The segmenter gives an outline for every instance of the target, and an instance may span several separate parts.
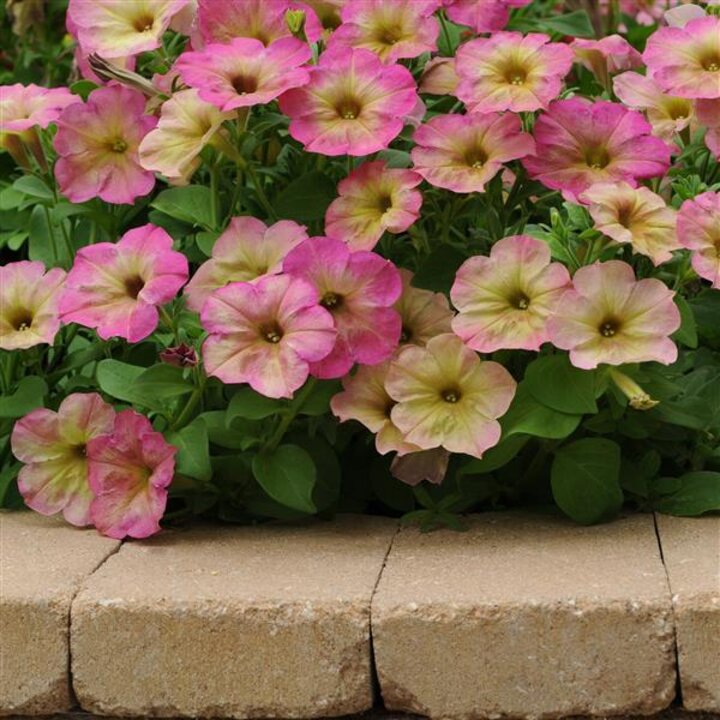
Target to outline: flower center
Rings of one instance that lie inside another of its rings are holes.
[[[530,305],[530,300],[526,294],[520,291],[511,299],[511,305],[515,308],[521,310],[527,310]]]
[[[258,86],[257,77],[240,74],[232,77],[231,83],[236,92],[240,95],[245,95],[253,93],[257,91]]]
[[[616,335],[620,329],[620,323],[616,319],[612,318],[608,318],[601,323],[599,327],[599,331],[602,336],[608,338],[612,337]]]
[[[331,311],[339,308],[343,304],[343,299],[342,295],[336,293],[331,291],[327,291],[322,297],[319,304],[323,307]]]
[[[631,227],[633,216],[633,212],[634,208],[630,205],[625,205],[618,208],[617,213],[617,222],[623,227],[627,229]]]
[[[586,164],[591,168],[596,169],[601,169],[606,167],[610,162],[610,158],[606,149],[602,147],[595,147],[597,148],[592,148],[587,151],[585,157]]]
[[[527,77],[527,72],[524,67],[517,65],[512,65],[505,71],[504,78],[507,83],[515,86],[519,86],[525,84]]]
[[[461,395],[457,388],[447,388],[441,392],[441,396],[444,401],[448,403],[454,404],[460,401]]]
[[[488,160],[488,155],[483,149],[479,148],[471,151],[466,154],[464,160],[467,165],[475,169],[481,169]]]
[[[15,316],[10,319],[10,323],[14,330],[21,332],[29,330],[33,321],[33,316],[28,310],[20,310]]]
[[[378,29],[375,35],[378,42],[382,44],[391,46],[395,44],[402,38],[403,34],[402,29],[398,26],[386,26]]]
[[[413,335],[411,329],[404,325],[403,324],[401,331],[400,339],[400,343],[406,343],[410,341]]]
[[[143,279],[138,275],[136,275],[125,279],[124,284],[127,296],[135,300],[144,287],[145,283]]]
[[[261,328],[261,335],[266,342],[273,344],[278,344],[281,340],[283,336],[283,330],[276,324],[272,324]]]
[[[671,119],[676,120],[683,120],[689,117],[692,111],[690,102],[681,98],[673,98],[668,104],[667,111]]]
[[[377,206],[379,211],[383,214],[393,207],[393,203],[392,198],[389,194],[384,194],[379,197],[377,201]]]
[[[122,153],[126,152],[128,148],[128,144],[122,138],[118,138],[111,142],[110,147],[111,151],[117,153]]]
[[[135,18],[132,24],[134,30],[141,33],[144,32],[150,32],[153,28],[155,19],[150,13],[145,13]]]
[[[336,106],[336,110],[339,116],[344,119],[353,120],[357,118],[360,115],[362,108],[359,102],[354,98],[347,98]]]
[[[86,459],[87,455],[87,448],[85,444],[80,444],[71,447],[71,454],[76,457],[80,459]]]
[[[720,71],[720,56],[716,53],[709,53],[701,59],[701,64],[704,70],[711,72],[716,72]]]

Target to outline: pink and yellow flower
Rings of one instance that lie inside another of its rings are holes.
[[[455,59],[450,57],[442,57],[438,56],[433,58],[426,63],[423,69],[419,84],[419,92],[437,95],[455,95],[459,80],[455,66]]]
[[[501,435],[501,426],[497,421],[508,409],[515,393],[516,383],[508,372],[496,362],[484,362],[457,337],[450,333],[432,338],[424,348],[411,345],[404,347],[390,366],[385,384],[388,394],[398,403],[391,409],[391,420],[403,434],[406,442],[412,443],[423,449],[442,447],[451,452],[463,453],[480,458],[484,452],[498,443]]]
[[[686,98],[720,98],[720,17],[708,16],[691,20],[682,27],[663,27],[651,35],[647,43],[643,58],[648,68],[648,72],[662,90],[670,94]]]
[[[164,513],[167,501],[168,487],[173,479],[177,449],[166,442],[162,434],[154,431],[148,418],[130,409],[117,413],[111,433],[92,438],[87,442],[88,476],[90,488],[95,496],[91,504],[90,511],[93,524],[104,535],[118,539],[126,537],[146,538],[160,530],[159,522]]]
[[[371,250],[377,243],[384,232],[399,233],[405,231],[418,219],[423,196],[416,188],[422,181],[422,177],[411,170],[388,168],[383,161],[366,162],[338,184],[339,197],[331,203],[326,212],[325,220],[326,234],[344,241],[354,250]]]
[[[74,264],[68,275],[60,306],[62,320],[67,323],[72,322],[95,329],[101,338],[121,337],[133,343],[148,337],[158,325],[159,315],[157,307],[172,300],[188,278],[188,262],[183,254],[172,250],[172,239],[163,228],[148,224],[126,232],[117,243],[104,242],[84,247],[78,251]]]
[[[697,121],[706,128],[705,138],[705,143],[709,150],[714,154],[716,158],[720,159],[720,99],[715,99],[711,100],[697,100],[695,106]]]
[[[461,193],[482,192],[486,183],[490,181],[502,167],[503,163],[526,156],[536,150],[533,138],[528,134],[521,131],[520,117],[513,114],[478,114],[436,116],[417,129],[414,134],[416,145],[411,152],[415,170],[433,185]]]
[[[620,35],[614,34],[595,40],[580,38],[574,39],[570,46],[573,51],[578,62],[593,73],[603,87],[610,89],[610,76],[619,71],[642,67],[643,63],[641,54]]]
[[[444,0],[447,16],[455,23],[471,27],[477,34],[492,33],[502,29],[508,24],[510,8],[523,6],[529,4],[530,0]]]
[[[533,33],[524,36],[518,32],[498,32],[489,37],[473,40],[460,46],[456,56],[456,68],[459,80],[455,95],[467,105],[469,111],[483,113],[509,110],[514,112],[531,111],[547,107],[548,103],[560,94],[564,77],[572,67],[573,53],[567,45],[560,43],[550,43],[550,38],[545,34]]]
[[[668,289],[662,281],[652,278],[636,280],[632,267],[624,262],[615,260],[582,267],[575,273],[572,289],[567,290],[556,314],[547,321],[551,343],[569,352],[571,363],[580,369],[594,369],[600,364],[616,365],[652,361],[668,364],[675,362],[678,352],[676,346],[669,336],[680,327],[681,320],[679,311],[673,300],[674,293]]]
[[[58,308],[66,276],[66,272],[59,268],[53,268],[46,273],[43,263],[38,261],[20,261],[0,266],[0,350],[21,350],[45,343],[52,344],[60,326],[59,312]]]
[[[25,86],[19,83],[12,85],[0,85],[0,145],[4,134],[22,134],[34,127],[46,128],[58,118],[64,108],[75,103],[81,102],[81,97],[72,94],[67,88],[46,88],[31,84]]]
[[[470,258],[459,268],[451,292],[451,300],[460,313],[452,320],[452,329],[469,347],[479,352],[488,353],[503,349],[521,349],[537,351],[548,339],[547,320],[556,309],[563,294],[570,284],[570,275],[561,263],[551,263],[550,249],[546,243],[526,235],[506,237],[494,244],[489,257],[477,256]]]
[[[364,251],[351,252],[347,245],[340,240],[316,236],[300,244],[287,255],[283,264],[284,271],[311,283],[317,290],[321,305],[332,314],[338,333],[337,340],[331,353],[311,367],[311,372],[319,378],[336,378],[344,376],[356,362],[369,365],[376,365],[389,358],[398,345],[401,332],[401,318],[393,306],[401,292],[401,280],[397,268],[389,261],[372,252]]]
[[[55,175],[63,194],[75,203],[81,203],[94,197],[116,204],[131,203],[137,198],[148,194],[154,188],[155,176],[140,165],[138,151],[141,141],[157,122],[155,118],[145,114],[145,98],[141,93],[117,85],[98,89],[92,92],[86,103],[69,105],[57,120],[58,131],[53,144],[60,157],[55,166]]]
[[[395,308],[400,315],[402,323],[402,327],[400,339],[401,344],[411,343],[420,346],[425,346],[429,340],[438,335],[452,332],[451,322],[453,317],[453,313],[444,294],[418,288],[412,286],[413,273],[402,267],[399,271],[402,279],[402,294],[395,304]]]
[[[644,187],[634,188],[623,182],[618,183],[600,183],[592,186],[582,194],[580,199],[586,204],[598,230],[619,243],[630,243],[634,251],[650,258],[656,266],[672,259],[672,251],[680,249],[676,231],[676,210],[667,206],[663,198]]]
[[[174,66],[186,84],[197,89],[200,98],[226,112],[239,108],[268,103],[286,91],[307,84],[310,72],[302,66],[311,58],[311,51],[307,44],[293,37],[278,39],[266,47],[258,40],[251,38],[236,38],[225,44],[215,43],[206,46],[204,50],[183,53]]]
[[[115,415],[114,411],[97,393],[77,394],[66,396],[57,412],[42,407],[33,411],[15,423],[11,439],[13,455],[25,464],[18,474],[18,488],[27,506],[44,515],[53,515],[59,512],[73,525],[84,526],[91,524],[90,507],[93,497],[88,481],[87,443],[94,438],[112,431]]]
[[[202,347],[206,372],[228,383],[247,383],[259,393],[272,398],[289,397],[307,381],[311,363],[320,361],[330,353],[335,343],[336,331],[331,314],[318,304],[319,297],[315,288],[303,280],[286,275],[274,275],[261,278],[255,283],[235,282],[216,291],[205,302],[201,316],[202,325],[210,334]]]
[[[306,150],[332,156],[347,154],[356,156],[367,155],[384,149],[402,130],[405,118],[415,110],[419,99],[412,75],[406,68],[399,65],[384,65],[378,56],[364,49],[350,50],[343,47],[323,53],[318,64],[312,69],[310,82],[303,87],[290,90],[280,98],[280,109],[291,117],[290,134],[305,146]]]
[[[591,102],[583,98],[575,98],[553,102],[547,111],[538,118],[534,128],[536,151],[522,160],[531,177],[552,189],[561,190],[567,200],[575,202],[579,194],[595,183],[625,181],[635,188],[638,180],[664,175],[670,164],[670,149],[663,140],[650,135],[651,127],[639,113],[628,110],[620,104],[603,101]]]
[[[395,0],[389,3],[384,0],[363,0],[365,1],[345,4],[341,12],[342,24],[331,35],[329,47],[341,46],[367,49],[377,54],[383,61],[391,63],[403,58],[414,58],[426,52],[432,52],[437,49],[436,40],[439,33],[439,25],[437,19],[432,15],[439,5],[440,0]]]
[[[711,282],[713,288],[720,288],[720,193],[709,191],[699,195],[691,200],[686,200],[681,207],[677,217],[677,225],[678,239],[681,245],[692,251],[692,267],[699,276]]]
[[[233,282],[251,282],[263,276],[281,273],[283,260],[290,250],[308,238],[305,228],[289,220],[279,221],[269,227],[259,219],[247,216],[231,218],[229,226],[216,241],[212,251],[212,258],[201,265],[184,290],[188,307],[195,311],[200,312],[206,299],[215,290]]]

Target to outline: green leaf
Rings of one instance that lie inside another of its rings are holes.
[[[696,322],[699,336],[716,346],[720,347],[720,323],[717,322],[717,318],[720,317],[720,291],[709,289],[692,299],[688,303],[692,309]]]
[[[315,416],[323,415],[330,410],[330,401],[333,396],[342,390],[342,386],[340,381],[322,381],[316,385],[310,394],[302,402],[297,411],[300,415]]]
[[[309,222],[323,219],[327,208],[336,195],[336,186],[329,177],[318,171],[312,171],[297,178],[278,194],[273,203],[274,208],[279,217],[304,222]]]
[[[697,516],[708,512],[720,510],[720,472],[698,471],[688,473],[678,478],[660,478],[652,487],[654,498],[652,505],[653,509],[663,513],[681,516]]]
[[[253,458],[252,465],[253,474],[260,485],[270,497],[287,507],[307,513],[314,513],[316,509],[313,499],[313,492],[316,481],[316,468],[309,453],[296,445],[282,445],[271,452],[259,453]]]
[[[204,231],[197,233],[195,237],[197,246],[204,255],[208,257],[212,257],[212,251],[219,236],[218,232]]]
[[[44,398],[48,391],[48,387],[45,380],[37,376],[26,376],[20,380],[16,391],[12,394],[8,396],[0,396],[0,418],[20,418],[31,411],[44,405]]]
[[[485,452],[481,459],[474,459],[469,461],[458,470],[457,476],[483,474],[489,473],[504,466],[515,457],[530,439],[528,435],[515,434],[503,439],[499,444]]]
[[[128,364],[112,359],[105,359],[98,363],[96,377],[101,390],[115,399],[131,403],[136,403],[148,407],[152,406],[147,403],[151,400],[136,391],[135,384],[138,378],[145,372],[146,368]]]
[[[692,309],[685,299],[680,295],[676,295],[674,299],[681,316],[681,326],[672,336],[675,340],[691,348],[697,348],[698,344],[698,337],[697,326]]]
[[[624,497],[620,483],[621,452],[619,445],[609,440],[601,438],[586,438],[565,446],[556,451],[551,471],[551,480],[553,495],[557,504],[569,517],[582,524],[590,524],[609,519],[621,509]]]
[[[231,398],[226,413],[226,426],[229,427],[234,419],[239,418],[254,420],[262,419],[282,412],[288,406],[285,401],[265,397],[248,386],[239,389]]]
[[[74,94],[79,96],[86,101],[91,92],[99,87],[97,84],[89,80],[81,80],[72,84],[69,89]]]
[[[567,14],[542,19],[538,21],[539,28],[546,31],[574,37],[591,38],[596,36],[591,21],[586,11],[582,10],[578,10]]]
[[[448,293],[454,282],[457,270],[467,258],[463,252],[449,245],[442,245],[434,250],[421,262],[417,272],[413,277],[412,285],[416,287],[444,293]]]
[[[183,378],[183,369],[162,363],[158,363],[145,370],[135,378],[132,392],[142,396],[148,396],[159,399],[174,398],[191,392],[194,388],[192,382]]]
[[[572,366],[567,355],[560,354],[549,356],[539,357],[527,367],[524,380],[524,384],[532,396],[541,403],[554,410],[570,414],[596,413],[598,409],[595,399],[595,372],[576,368]]]
[[[438,37],[438,49],[441,55],[448,57],[454,57],[458,46],[460,43],[462,35],[466,32],[466,28],[458,25],[448,20],[444,19],[442,31]]]
[[[38,177],[31,175],[25,175],[13,183],[13,189],[31,197],[43,200],[53,200],[54,196],[52,190]]]
[[[575,431],[582,419],[582,415],[565,413],[554,410],[539,402],[532,396],[523,382],[518,386],[518,390],[509,410],[501,419],[504,438],[517,434],[526,434],[549,439],[561,439],[567,437]]]
[[[167,441],[179,449],[176,458],[176,471],[181,474],[207,482],[212,478],[212,469],[209,454],[209,444],[207,428],[204,422],[196,420],[177,432],[168,433]]]
[[[212,206],[213,200],[211,191],[208,187],[199,185],[190,185],[185,187],[172,188],[162,191],[151,204],[152,207],[171,217],[193,225],[205,227],[209,230],[213,230]]]

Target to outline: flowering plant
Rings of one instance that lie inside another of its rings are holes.
[[[554,505],[582,524],[612,518],[625,506],[691,515],[720,509],[720,20],[715,7],[635,0],[612,2],[501,0],[80,0],[50,4],[9,1],[0,70],[0,506],[25,505],[115,537],[146,537],[174,519],[198,514],[241,523],[347,511],[396,513],[421,524],[458,526],[461,512],[519,505]]]

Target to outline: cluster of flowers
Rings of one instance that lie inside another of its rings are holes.
[[[93,329],[100,338],[139,343],[157,331],[165,306],[180,294],[205,331],[200,350],[203,372],[228,384],[246,384],[266,398],[291,398],[310,378],[342,379],[343,389],[331,399],[331,410],[340,421],[357,420],[375,434],[377,452],[413,457],[409,482],[442,480],[451,452],[480,458],[502,438],[500,419],[510,408],[518,384],[506,367],[480,356],[503,350],[539,351],[547,343],[567,353],[573,366],[582,369],[650,362],[673,364],[679,355],[671,336],[682,324],[674,292],[658,277],[642,277],[620,256],[625,246],[658,267],[685,253],[698,277],[720,289],[720,193],[708,190],[674,208],[665,200],[662,181],[691,135],[703,127],[708,150],[720,158],[720,18],[696,6],[680,6],[650,37],[642,55],[618,33],[596,40],[552,41],[548,34],[504,30],[514,10],[528,4],[520,0],[70,0],[66,26],[77,42],[76,65],[99,86],[84,99],[64,88],[13,85],[1,87],[0,145],[29,173],[36,167],[53,174],[60,194],[73,203],[135,204],[161,182],[185,186],[210,156],[223,158],[254,178],[253,162],[239,148],[253,108],[274,103],[289,120],[287,133],[310,154],[355,158],[325,213],[324,236],[313,237],[296,221],[234,216],[194,273],[166,230],[151,223],[130,229],[117,240],[84,245],[67,271],[26,260],[0,267],[0,349],[14,352],[53,342],[63,324]],[[175,465],[175,449],[135,410],[116,411],[95,393],[73,393],[56,410],[36,409],[15,424],[11,449],[23,464],[18,485],[27,505],[111,535],[143,537],[158,531]],[[485,193],[497,175],[509,193],[523,174],[585,209],[618,257],[570,268],[554,260],[548,243],[529,234],[506,234],[486,254],[469,257],[458,270],[448,296],[412,285],[413,273],[382,257],[379,244],[384,235],[406,233],[421,216],[423,185],[458,194]],[[134,71],[140,55],[160,49],[169,29],[190,40],[166,73],[148,79]],[[604,99],[591,99],[567,92],[565,80],[576,66],[591,72]],[[430,57],[448,20],[466,28],[455,57]],[[394,166],[379,154],[401,137],[412,142],[410,168]],[[451,96],[450,111],[429,113],[421,96]],[[196,364],[193,349],[165,352],[172,363]],[[51,138],[56,160],[52,163],[44,139]],[[632,13],[654,23],[646,7]]]

